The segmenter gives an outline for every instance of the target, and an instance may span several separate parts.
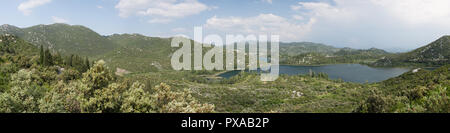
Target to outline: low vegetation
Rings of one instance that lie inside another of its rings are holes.
[[[376,89],[371,89],[371,95],[354,111],[357,112],[382,113],[391,112],[398,112],[402,113],[407,112],[419,112],[442,113],[448,113],[450,110],[450,65],[446,65],[433,71],[423,70],[419,70],[417,69],[412,72],[409,72],[398,77],[381,82]]]
[[[9,113],[52,113],[56,112],[63,113],[111,113],[115,112],[134,113],[138,112],[142,113],[161,112],[165,113],[178,112],[191,112],[195,113],[214,112],[214,105],[201,103],[194,98],[189,90],[179,91],[173,91],[169,85],[163,83],[150,89],[146,89],[145,84],[138,82],[133,82],[119,81],[105,65],[104,60],[99,60],[90,68],[83,72],[77,70],[76,60],[63,60],[60,64],[54,59],[55,55],[45,52],[38,55],[36,51],[35,54],[25,55],[26,51],[32,49],[33,46],[14,36],[2,36],[0,45],[2,54],[0,67],[2,71],[0,101],[0,112]],[[79,63],[83,66],[87,67],[87,64]],[[65,66],[63,71],[60,66]]]
[[[445,50],[448,50],[448,39],[441,39],[408,55],[391,54],[379,49],[357,50],[344,48],[340,49],[324,45],[304,44],[284,44],[280,49],[287,52],[281,52],[281,64],[304,65],[314,65],[344,63],[376,64],[391,59],[402,59],[407,56],[410,63],[441,67],[431,71],[418,69],[379,83],[367,83],[363,84],[346,82],[338,80],[330,80],[326,74],[311,72],[307,75],[297,75],[293,76],[281,75],[275,82],[261,82],[259,74],[248,72],[243,72],[228,79],[219,78],[215,76],[222,71],[175,71],[167,69],[170,65],[168,60],[174,50],[167,45],[170,39],[152,38],[134,34],[130,35],[95,36],[103,44],[95,48],[87,48],[89,53],[80,52],[76,49],[69,53],[64,45],[53,47],[47,44],[61,43],[68,44],[83,42],[76,38],[69,37],[70,42],[58,42],[56,38],[47,38],[48,43],[37,41],[24,33],[24,29],[13,28],[9,27],[9,31],[22,36],[35,46],[14,35],[0,35],[0,112],[9,113],[161,113],[176,113],[243,112],[247,113],[262,112],[270,113],[275,112],[311,112],[316,113],[329,112],[350,113],[423,112],[450,112],[449,103],[450,68]],[[46,26],[27,28],[37,30],[32,37],[47,36],[47,34],[38,32],[40,28],[59,30],[53,27],[64,27],[68,25],[52,25],[53,29]],[[106,44],[112,45],[96,54],[95,49],[102,49]],[[123,74],[113,74],[119,67]],[[304,47],[304,49],[292,49],[298,46]],[[72,30],[80,28],[72,25]],[[81,30],[87,33],[91,30]],[[400,65],[405,63],[399,60]],[[142,63],[134,63],[129,60]],[[444,48],[440,50],[435,48]]]

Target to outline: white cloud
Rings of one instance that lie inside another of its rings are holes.
[[[114,7],[119,10],[119,16],[123,17],[134,16],[147,16],[152,17],[157,19],[150,20],[150,22],[160,22],[158,21],[164,19],[166,20],[176,18],[180,18],[197,14],[204,11],[214,9],[218,7],[210,7],[196,0],[120,0],[118,4]]]
[[[292,18],[296,20],[304,20],[305,18],[303,16],[297,15],[293,15]]]
[[[98,5],[97,8],[99,9],[103,9],[105,7]]]
[[[317,41],[330,44],[337,44],[343,46],[347,46],[361,48],[365,48],[373,46],[381,48],[403,47],[411,49],[428,43],[434,39],[446,34],[450,34],[450,8],[447,7],[450,5],[450,0],[367,0],[363,1],[359,0],[333,0],[329,3],[325,2],[299,2],[291,6],[292,10],[297,11],[291,18],[301,21],[312,19],[318,20],[311,28],[313,29],[305,36],[311,41]]]
[[[273,0],[261,0],[264,2],[268,2],[266,3],[272,4],[273,2]]]
[[[154,18],[150,20],[149,19],[148,23],[160,23],[164,24],[168,23],[172,21],[172,19],[162,18]]]
[[[68,23],[69,21],[65,19],[54,16],[52,16],[52,19],[53,23]]]
[[[354,19],[355,15],[354,12],[347,10],[349,9],[336,7],[324,2],[300,2],[296,5],[291,6],[292,11],[293,10],[300,11],[299,15],[293,16],[296,18],[302,18],[300,17],[307,18],[317,18],[339,20],[350,20]]]
[[[304,34],[309,32],[311,27],[315,23],[315,19],[311,19],[305,23],[294,23],[285,18],[271,14],[261,14],[254,17],[245,18],[239,17],[235,17],[219,18],[215,16],[207,20],[206,24],[203,26],[207,29],[216,30],[230,34],[251,34],[256,35],[263,34],[280,35],[281,40],[297,40],[301,39]]]
[[[51,0],[30,0],[20,3],[20,5],[16,8],[20,11],[25,15],[30,15],[32,11],[31,9],[35,8],[36,7],[44,5],[51,2]]]
[[[381,8],[384,8],[390,13],[396,17],[410,24],[421,24],[438,23],[448,25],[450,22],[450,0],[371,0],[374,4]]]

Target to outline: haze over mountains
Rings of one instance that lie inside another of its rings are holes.
[[[0,34],[13,34],[33,44],[38,46],[42,45],[51,49],[55,52],[59,52],[66,55],[75,54],[95,59],[104,59],[112,67],[121,67],[134,72],[139,71],[152,71],[170,68],[170,57],[173,50],[175,49],[170,47],[170,38],[149,37],[137,34],[116,34],[108,36],[103,36],[88,28],[83,26],[63,24],[58,23],[49,25],[38,25],[26,28],[20,28],[10,25],[4,25],[0,26]],[[383,50],[374,48],[366,50],[360,50],[348,48],[338,48],[327,45],[309,42],[293,42],[291,43],[280,43],[280,53],[290,56],[294,56],[307,53],[320,53],[335,56],[358,53],[367,54],[390,54]],[[390,56],[384,59],[399,61],[403,61],[407,60],[411,62],[423,63],[424,62],[443,62],[448,61],[449,56],[448,52],[450,43],[449,36],[446,36],[429,45],[405,54],[401,54],[394,56]],[[383,66],[388,65],[386,62]],[[379,61],[376,65],[380,65]]]

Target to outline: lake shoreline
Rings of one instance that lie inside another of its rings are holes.
[[[334,65],[342,65],[349,64],[349,65],[353,64],[357,64],[367,66],[373,68],[407,68],[411,69],[418,68],[439,68],[437,67],[416,67],[400,66],[372,66],[367,64],[355,63],[337,63],[333,64],[327,64],[311,65],[304,65],[288,64],[278,64],[281,66],[291,66],[308,67],[318,67]]]
[[[332,65],[309,66],[299,65],[280,65],[280,70],[279,74],[296,75],[308,75],[311,71],[315,73],[324,73],[328,75],[330,80],[337,80],[341,79],[346,82],[361,83],[374,83],[383,81],[400,75],[409,71],[413,70],[414,68],[407,67],[403,67],[377,68],[362,64],[334,64]],[[233,71],[227,71],[216,75],[226,79],[239,74],[242,71],[237,70]],[[250,72],[249,70],[245,70],[246,72]],[[257,70],[256,73],[260,73]]]

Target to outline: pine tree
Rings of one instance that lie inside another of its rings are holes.
[[[52,56],[49,49],[47,48],[44,53],[44,66],[49,66],[53,65],[53,61]]]
[[[47,64],[48,60],[47,62],[48,59],[46,58],[47,54],[48,53],[45,53],[49,51],[45,51],[43,55],[42,65],[45,66],[49,65]]]
[[[54,55],[53,60],[54,65],[62,65],[63,61],[60,53],[58,52]]]

